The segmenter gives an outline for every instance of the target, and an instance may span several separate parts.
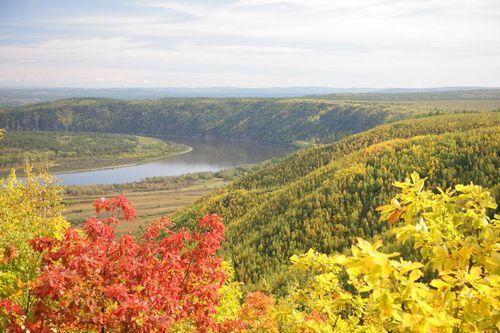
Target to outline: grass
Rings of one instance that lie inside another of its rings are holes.
[[[163,216],[168,216],[177,210],[191,204],[195,201],[227,183],[223,178],[202,179],[195,183],[179,189],[146,191],[142,190],[134,191],[126,191],[125,194],[132,202],[136,210],[136,218],[132,223],[124,222],[117,227],[117,234],[123,234],[128,232],[137,233],[153,221],[157,220]],[[78,226],[82,224],[86,218],[94,215],[93,202],[101,197],[111,197],[120,193],[116,191],[111,191],[102,195],[66,195],[65,200],[67,206],[65,210],[65,216],[73,225]]]

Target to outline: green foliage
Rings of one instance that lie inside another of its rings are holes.
[[[100,167],[121,163],[133,162],[142,159],[158,158],[185,151],[189,147],[152,138],[127,135],[92,133],[25,132],[7,132],[3,140],[0,144],[0,169],[19,168],[28,160],[35,165],[48,166],[58,170],[71,168]]]
[[[374,127],[387,121],[404,118],[423,113],[417,107],[410,105],[394,105],[389,103],[339,102],[324,100],[302,99],[168,99],[131,101],[87,98],[63,100],[54,102],[17,107],[7,112],[0,113],[0,125],[10,130],[79,131],[125,133],[142,133],[168,135],[226,137],[278,143],[309,143],[317,141],[326,142]]]
[[[444,91],[412,92],[404,92],[404,91],[389,93],[377,93],[331,94],[318,97],[320,98],[328,98],[338,100],[352,100],[375,101],[422,101],[445,100],[496,100],[500,99],[500,89],[470,89],[468,90]]]
[[[431,187],[447,187],[454,183],[473,181],[497,192],[500,176],[498,157],[500,138],[499,124],[500,116],[497,112],[471,115],[451,115],[410,120],[388,124],[329,145],[303,150],[276,164],[268,165],[237,179],[233,183],[178,214],[175,219],[182,225],[194,216],[217,212],[224,216],[227,226],[228,240],[223,246],[224,253],[234,264],[237,279],[243,281],[249,289],[264,289],[282,293],[293,276],[286,269],[289,256],[306,251],[312,247],[324,253],[348,251],[357,237],[392,239],[386,232],[389,226],[377,223],[375,208],[390,199],[396,193],[390,184],[415,170],[426,176]]]
[[[489,193],[474,185],[457,185],[454,190],[427,191],[423,189],[424,181],[415,172],[410,179],[395,185],[403,191],[392,199],[390,204],[380,207],[383,219],[397,225],[392,231],[400,242],[412,240],[416,250],[422,256],[420,261],[406,261],[400,258],[398,253],[385,253],[380,251],[381,242],[370,243],[360,238],[352,248],[351,255],[323,255],[311,250],[306,254],[292,257],[293,271],[304,276],[303,280],[283,299],[275,317],[283,331],[294,332],[457,332],[497,331],[500,327],[498,321],[500,288],[498,250],[500,226],[498,218],[489,218],[488,210],[496,208],[496,203]],[[432,272],[432,278],[425,278],[425,268]]]

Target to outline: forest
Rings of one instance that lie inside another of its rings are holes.
[[[26,162],[30,162],[34,166],[38,168],[47,168],[53,171],[77,170],[81,169],[113,166],[123,164],[136,163],[142,161],[169,156],[187,151],[190,148],[184,145],[148,137],[102,133],[41,132],[37,131],[19,131],[17,132],[7,132],[0,144],[0,171],[8,171],[12,168],[21,170]]]
[[[361,132],[381,124],[406,118],[439,113],[460,112],[464,110],[464,106],[454,101],[448,103],[447,107],[440,106],[416,105],[409,102],[397,102],[336,101],[327,99],[307,99],[299,98],[277,99],[221,99],[193,98],[189,99],[175,98],[148,100],[118,100],[98,98],[81,98],[9,108],[0,113],[0,127],[10,131],[57,131],[106,132],[132,134],[167,135],[230,138],[303,146],[319,142],[330,142],[354,133]],[[487,106],[488,110],[493,107],[500,108],[500,100],[493,100],[493,104]]]
[[[377,223],[378,216],[374,209],[396,194],[391,184],[403,175],[416,171],[426,177],[430,188],[448,187],[458,182],[473,182],[490,189],[496,198],[500,198],[498,153],[500,149],[500,113],[494,113],[447,115],[401,121],[381,126],[330,144],[302,150],[279,162],[264,166],[235,180],[231,184],[176,214],[173,218],[183,226],[195,217],[216,212],[226,219],[228,240],[223,246],[223,253],[232,260],[238,280],[245,282],[248,288],[278,292],[293,280],[285,268],[290,256],[306,251],[312,247],[326,253],[347,251],[358,236],[368,239],[382,237],[386,230],[386,225]]]
[[[196,222],[198,227],[174,229],[170,220],[164,218],[152,223],[141,236],[126,235],[115,237],[115,230],[120,223],[132,223],[135,216],[134,206],[123,194],[111,199],[102,198],[95,201],[95,215],[87,220],[81,230],[70,227],[61,214],[61,189],[53,184],[50,176],[32,174],[28,167],[26,180],[20,183],[13,175],[9,177],[7,186],[0,188],[0,225],[4,232],[0,240],[2,251],[0,265],[0,329],[11,332],[76,332],[419,332],[426,331],[447,332],[480,331],[493,332],[498,330],[498,246],[499,220],[490,213],[497,208],[494,198],[482,186],[458,184],[451,188],[434,191],[426,188],[426,179],[413,172],[405,181],[393,183],[398,190],[392,199],[377,207],[373,214],[380,214],[380,228],[390,230],[392,249],[384,248],[382,240],[369,241],[359,237],[346,253],[321,253],[313,249],[291,256],[287,266],[298,281],[281,294],[272,295],[261,291],[243,293],[241,283],[234,280],[230,262],[223,261],[217,252],[225,239],[225,227],[219,215],[205,215]]]
[[[218,135],[253,138],[265,132],[270,141],[290,143],[307,142],[306,147],[286,157],[245,168],[176,177],[160,177],[129,184],[60,187],[48,173],[35,171],[28,163],[23,181],[10,174],[0,185],[0,263],[0,330],[15,332],[303,332],[497,332],[500,294],[498,252],[499,228],[497,203],[500,196],[500,112],[459,112],[451,106],[445,110],[398,103],[277,100],[254,101],[179,99],[170,111],[169,106],[175,100],[127,101],[84,99],[20,107],[1,114],[8,128],[26,131],[0,132],[3,144],[22,150],[28,147],[67,153],[86,149],[89,155],[103,158],[114,152],[140,151],[141,137],[103,132],[131,132],[133,119],[140,127],[158,124],[160,133],[179,123],[179,134],[196,129],[200,135]],[[157,210],[160,196],[183,196],[180,190],[212,184],[203,197],[179,210]],[[70,223],[64,211],[70,197],[74,215],[78,213],[79,223]],[[155,112],[125,107],[130,104],[159,103]],[[92,202],[94,211],[79,211],[77,199]],[[72,132],[89,129],[94,121],[97,134]],[[210,111],[202,116],[195,109],[203,104]],[[283,132],[271,133],[280,120]],[[353,121],[370,113],[367,122]],[[128,232],[132,224],[140,225],[133,234]],[[31,129],[51,130],[55,132],[27,132]],[[266,108],[261,112],[251,112],[255,106]],[[93,112],[98,115],[98,122],[88,116]],[[114,149],[123,142],[125,149]]]
[[[500,0],[37,0],[0,0],[0,333],[500,333],[500,24]]]

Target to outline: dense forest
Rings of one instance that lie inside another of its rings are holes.
[[[324,253],[348,250],[356,237],[375,238],[387,231],[387,225],[379,224],[375,208],[395,194],[392,182],[415,171],[428,178],[430,188],[446,187],[456,182],[473,182],[492,189],[498,199],[500,172],[498,156],[500,149],[500,112],[476,114],[445,115],[409,120],[383,125],[371,130],[331,144],[305,149],[274,164],[269,164],[237,179],[228,186],[177,215],[176,220],[184,225],[195,216],[216,212],[223,215],[227,224],[228,241],[223,246],[224,254],[233,261],[237,278],[252,288],[277,291],[290,278],[285,269],[289,256],[306,251],[312,247]]]
[[[153,112],[114,108],[132,103],[160,103],[164,101],[123,102],[108,100],[76,100],[56,102],[61,108],[22,107],[0,114],[15,129],[44,129],[56,132],[1,132],[5,152],[25,153],[33,159],[39,151],[68,160],[91,156],[99,160],[175,149],[154,139],[121,134],[71,132],[85,130],[126,132],[154,127],[161,133],[172,124],[159,122],[160,116],[175,120],[185,135],[192,129],[200,134],[288,143],[323,142],[290,155],[252,167],[177,177],[159,177],[132,184],[66,188],[65,196],[73,195],[73,201],[93,201],[94,212],[78,211],[78,202],[72,202],[72,212],[85,222],[71,226],[64,214],[63,191],[48,174],[35,174],[28,165],[22,182],[12,173],[0,186],[0,301],[0,330],[16,332],[58,330],[62,332],[84,331],[253,332],[317,332],[498,331],[498,261],[498,220],[494,215],[500,195],[500,112],[450,112],[405,103],[248,100],[247,110],[233,100],[214,100],[190,100],[181,100],[171,110],[161,105]],[[210,181],[215,191],[169,218],[161,218],[160,196],[175,195],[175,202],[192,202],[178,189],[204,191]],[[101,195],[119,191],[132,191],[137,208],[122,194],[108,200]],[[133,235],[128,232],[133,219],[141,226]],[[274,135],[272,130],[281,126],[284,130]],[[251,112],[259,104],[259,112]]]
[[[429,91],[422,91],[407,89],[387,89],[385,93],[379,92],[355,93],[337,93],[319,96],[317,98],[327,98],[337,100],[349,100],[372,101],[411,101],[458,100],[474,100],[483,99],[496,100],[500,99],[500,89],[493,88],[491,89],[468,89],[449,91],[442,91],[430,89]]]
[[[89,168],[104,167],[121,164],[132,163],[155,158],[163,157],[186,151],[189,147],[179,144],[147,137],[102,133],[41,132],[19,131],[21,132],[6,132],[3,139],[0,143],[0,170],[7,170],[11,168],[22,169],[25,162],[29,161],[35,166],[47,167],[54,171],[71,170]]]
[[[101,88],[97,89],[87,88],[14,88],[0,87],[0,106],[12,106],[48,102],[64,99],[77,98],[108,98],[126,100],[134,99],[138,100],[145,99],[170,98],[182,97],[187,98],[296,98],[304,97],[325,98],[338,100],[379,101],[404,101],[419,100],[423,101],[440,100],[464,100],[493,99],[500,100],[500,88],[462,87],[418,89],[392,88],[385,89],[353,88],[292,87],[286,88]]]
[[[112,198],[98,198],[94,203],[95,210],[80,229],[70,227],[62,214],[62,190],[47,173],[35,174],[27,166],[25,179],[21,181],[12,173],[0,187],[0,331],[5,332],[285,332],[498,332],[498,261],[499,219],[491,214],[497,207],[494,198],[481,186],[460,184],[444,189],[428,189],[428,181],[413,171],[406,180],[393,182],[394,196],[367,213],[380,216],[380,220],[369,226],[369,230],[389,230],[391,237],[383,237],[389,248],[380,240],[367,240],[358,236],[349,251],[342,253],[323,253],[312,248],[292,255],[282,267],[295,282],[274,295],[262,291],[244,292],[242,283],[234,279],[231,263],[223,260],[219,251],[226,238],[226,229],[219,215],[211,214],[190,222],[195,228],[177,228],[165,217],[152,223],[138,236],[116,234],[120,224],[133,222],[137,213],[133,204],[122,194]],[[476,159],[489,163],[486,153],[497,164],[496,153],[487,142],[488,137],[498,142],[498,125],[490,128],[419,136],[409,139],[394,139],[354,153],[353,161],[361,161],[353,168],[362,168],[365,161],[375,168],[370,172],[343,169],[343,175],[332,175],[337,187],[346,179],[353,185],[345,189],[358,191],[371,203],[370,192],[362,192],[374,184],[360,183],[365,174],[374,175],[373,170],[387,171],[401,166],[395,159],[419,166],[418,159],[429,160],[447,175],[453,167],[433,163],[452,161],[462,164],[459,171],[473,178],[481,174],[483,170],[471,171]],[[343,222],[346,227],[363,233],[365,226],[358,223],[359,215]],[[334,212],[343,210],[341,195],[333,195],[330,210]],[[298,232],[314,222],[304,209],[304,222],[293,225]],[[297,239],[291,232],[291,239],[304,242],[309,234]],[[407,253],[395,252],[392,248],[408,249]],[[332,237],[343,230],[329,230]],[[340,193],[349,200],[354,198],[347,193]],[[310,229],[311,237],[319,230]],[[477,153],[467,161],[469,153]],[[320,242],[313,246],[325,246]]]
[[[300,145],[316,142],[328,142],[339,139],[350,134],[364,131],[384,123],[414,116],[461,110],[445,110],[438,108],[419,107],[408,103],[397,103],[338,101],[315,99],[184,99],[178,98],[151,100],[120,100],[87,98],[63,100],[47,103],[16,107],[0,112],[0,126],[8,130],[106,132],[133,134],[143,134],[218,137]]]

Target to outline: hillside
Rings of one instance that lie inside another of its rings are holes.
[[[140,162],[181,153],[191,149],[184,145],[152,138],[139,136],[101,133],[40,132],[6,132],[0,144],[0,171],[7,171],[11,168],[22,169],[26,161],[30,161],[35,167],[47,167],[52,171],[77,170],[106,167]]]
[[[151,99],[176,97],[183,98],[203,97],[208,98],[275,98],[316,96],[325,96],[329,98],[353,100],[413,100],[418,99],[422,100],[443,99],[476,99],[480,98],[495,99],[500,99],[500,90],[492,88],[474,87],[409,88],[389,88],[385,89],[359,88],[311,87],[251,88],[224,87],[202,88],[183,88],[179,87],[161,88],[102,88],[98,89],[86,88],[62,88],[6,87],[0,87],[0,105],[9,106],[23,105],[35,103],[51,102],[62,99],[79,98],[107,98],[128,100],[133,99]]]
[[[239,88],[235,87],[191,88],[174,87],[166,88],[100,88],[96,89],[88,88],[53,88],[47,87],[43,88],[13,87],[0,87],[0,105],[21,105],[35,103],[55,101],[60,99],[93,97],[98,98],[131,99],[148,99],[174,97],[202,97],[219,98],[242,97],[268,98],[287,97],[298,97],[308,95],[326,94],[335,93],[347,93],[372,91],[375,89],[361,88],[339,88],[315,87]]]
[[[301,145],[316,142],[329,142],[353,133],[361,132],[381,124],[410,117],[436,113],[462,111],[463,107],[447,107],[439,106],[430,108],[426,105],[416,106],[409,103],[395,103],[338,101],[311,99],[199,99],[120,100],[86,98],[88,99],[74,99],[17,107],[0,112],[0,126],[10,130],[105,132],[133,134],[145,134],[191,136],[204,136]]]
[[[426,90],[424,89],[420,90],[416,89],[412,91],[411,89],[388,89],[377,92],[355,93],[335,93],[316,97],[320,98],[325,98],[337,100],[379,101],[422,101],[445,100],[500,100],[500,89],[496,88],[486,89],[476,89],[470,88],[468,89],[447,90],[431,89]]]
[[[312,247],[321,252],[345,251],[356,237],[370,238],[381,234],[387,229],[387,225],[378,223],[378,214],[374,213],[376,208],[396,193],[391,184],[415,171],[428,178],[428,183],[433,189],[437,186],[447,187],[457,182],[473,182],[494,190],[498,194],[500,135],[500,113],[481,113],[477,114],[446,115],[417,119],[412,119],[380,126],[372,130],[352,136],[335,143],[303,150],[275,164],[269,164],[245,176],[241,177],[209,197],[199,201],[193,207],[178,214],[176,220],[182,225],[194,216],[217,212],[225,217],[228,239],[223,250],[225,255],[233,261],[238,279],[259,288],[276,289],[287,280],[285,267],[291,255],[306,251]]]

